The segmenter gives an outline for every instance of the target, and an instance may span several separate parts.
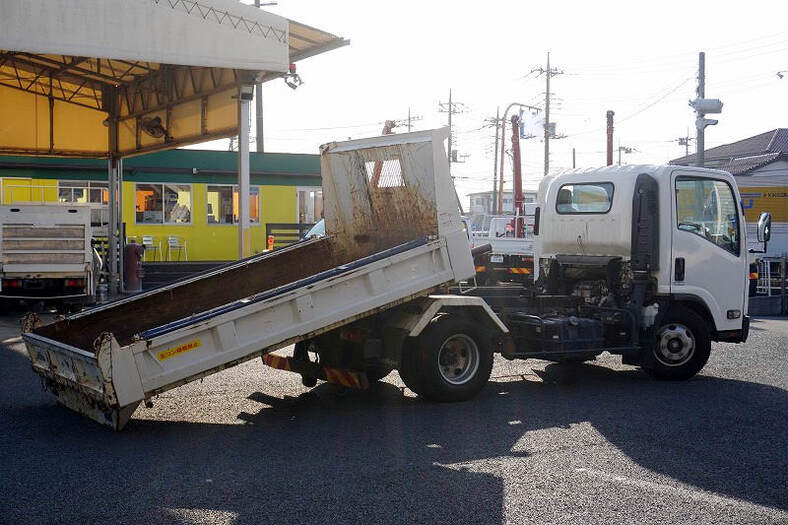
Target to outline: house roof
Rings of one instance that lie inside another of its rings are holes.
[[[788,128],[779,128],[749,138],[705,150],[705,161],[717,168],[724,169],[734,175],[743,175],[751,171],[781,158],[788,158]],[[669,164],[684,165],[695,164],[695,154],[671,160]]]

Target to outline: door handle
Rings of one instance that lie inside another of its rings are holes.
[[[685,277],[685,260],[682,256],[675,259],[674,272],[674,281],[683,281]]]

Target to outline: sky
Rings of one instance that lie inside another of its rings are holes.
[[[775,73],[788,68],[788,2],[617,2],[431,1],[279,0],[269,11],[350,39],[350,45],[300,62],[297,69],[305,84],[293,91],[280,79],[264,84],[265,151],[316,153],[321,143],[380,134],[385,119],[405,119],[409,111],[422,119],[413,122],[414,130],[446,126],[447,114],[437,111],[452,89],[454,102],[463,102],[465,112],[454,116],[456,148],[465,161],[451,166],[459,195],[492,189],[494,130],[486,122],[513,101],[544,107],[545,77],[530,71],[544,66],[549,51],[552,66],[563,72],[551,79],[551,118],[563,138],[550,141],[550,171],[572,167],[572,148],[576,149],[577,167],[597,167],[605,164],[605,111],[615,110],[615,144],[634,148],[633,153],[622,155],[622,163],[664,163],[685,153],[675,139],[688,134],[694,138],[694,114],[687,102],[695,96],[699,51],[706,51],[706,97],[722,99],[724,106],[717,125],[706,129],[707,149],[779,127],[788,127],[788,72],[782,80]],[[544,144],[538,136],[522,143],[525,188],[535,188],[543,174]],[[505,171],[506,188],[511,188],[512,165],[508,161]]]

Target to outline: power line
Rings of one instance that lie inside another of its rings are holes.
[[[693,77],[688,77],[679,84],[669,91],[664,95],[656,100],[650,103],[641,109],[623,118],[618,120],[619,125],[623,122],[628,120],[642,113],[662,101],[682,87],[689,81],[693,80]]]
[[[619,71],[623,72],[658,69],[675,66],[675,63],[693,60],[694,56],[694,52],[683,52],[651,58],[647,57],[633,57],[638,63],[635,67],[622,65],[618,63],[599,64],[577,68],[574,68],[584,73],[592,73],[598,71]],[[781,31],[779,32],[760,36],[755,38],[739,41],[731,42],[714,47],[707,48],[710,50],[721,50],[732,47],[737,49],[715,53],[716,56],[727,56],[744,53],[751,51],[785,43],[787,40],[781,40],[752,47],[740,47],[744,44],[765,40],[775,37],[788,35],[788,31]]]

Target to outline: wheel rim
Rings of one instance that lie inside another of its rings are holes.
[[[466,383],[474,377],[478,369],[479,363],[479,350],[477,345],[471,337],[464,334],[456,334],[447,338],[443,343],[438,353],[438,368],[443,379],[447,382],[454,385],[461,385]]]
[[[654,352],[656,359],[662,364],[669,367],[674,367],[686,364],[693,357],[696,346],[695,338],[691,330],[682,324],[672,323],[662,327],[659,331],[657,345]]]

